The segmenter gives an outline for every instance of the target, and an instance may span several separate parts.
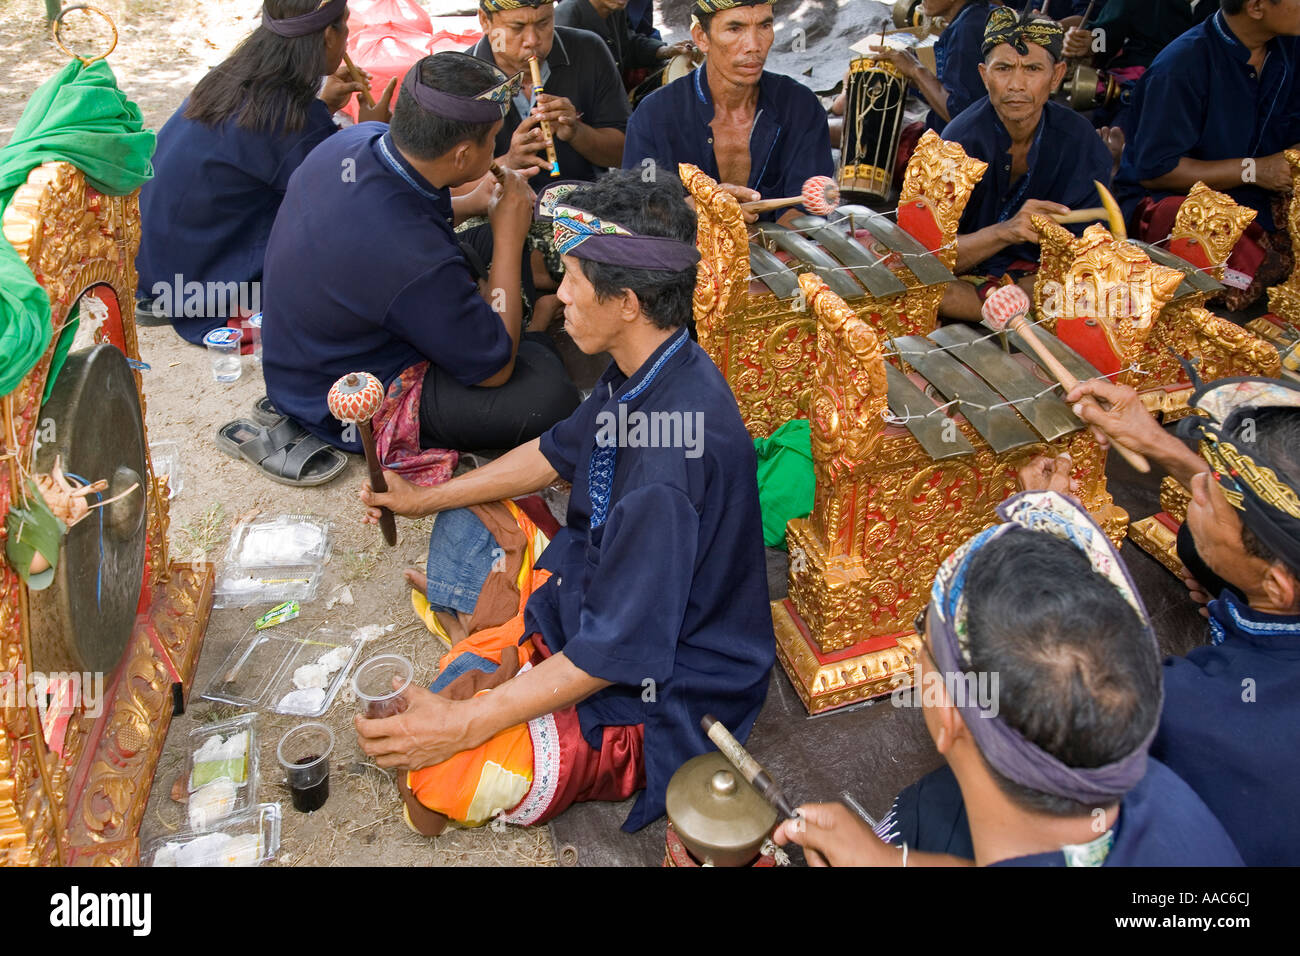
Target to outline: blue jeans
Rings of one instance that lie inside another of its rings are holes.
[[[435,611],[472,613],[484,584],[500,552],[492,534],[470,510],[463,508],[438,513],[429,541],[425,596]]]

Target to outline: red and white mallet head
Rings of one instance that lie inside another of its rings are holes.
[[[981,313],[988,326],[998,331],[1004,331],[1014,319],[1027,316],[1031,308],[1031,303],[1027,295],[1019,286],[1012,284],[997,289],[983,303]]]
[[[814,176],[805,181],[801,191],[802,203],[809,213],[819,216],[827,216],[839,205],[840,195],[839,188],[834,180],[826,176]]]
[[[331,386],[327,398],[327,404],[332,415],[343,422],[369,422],[379,410],[384,398],[384,391],[379,379],[367,372],[354,372],[341,377]]]

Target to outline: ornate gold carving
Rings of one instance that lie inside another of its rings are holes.
[[[1131,524],[1127,535],[1138,547],[1161,563],[1169,571],[1180,578],[1187,572],[1178,556],[1176,547],[1177,533],[1171,530],[1154,515]]]
[[[1166,476],[1162,479],[1160,501],[1162,510],[1180,524],[1186,521],[1187,508],[1191,498],[1191,491],[1171,476]]]
[[[1214,190],[1202,182],[1196,182],[1180,207],[1170,234],[1170,241],[1184,240],[1199,248],[1213,276],[1220,281],[1223,277],[1224,266],[1246,227],[1256,218],[1256,211],[1239,205],[1228,195]]]
[[[805,303],[797,298],[781,301],[751,275],[747,233],[737,201],[694,165],[680,164],[678,173],[697,203],[697,242],[701,255],[693,308],[699,341],[723,373],[735,393],[744,423],[755,437],[764,437],[792,418],[809,416],[813,369],[817,362],[817,326]],[[931,132],[924,135],[908,168],[900,201],[900,223],[905,202],[921,203],[937,231],[939,258],[951,268],[955,263],[955,233],[967,200],[987,165],[968,157],[958,144],[946,143]],[[858,317],[876,331],[890,336],[928,332],[935,327],[943,286],[923,286],[895,256],[884,260],[908,289],[904,294],[880,300],[865,294],[848,304]],[[807,268],[797,262],[790,265],[796,271]]]
[[[171,714],[171,682],[177,675],[186,685],[192,679],[211,601],[212,569],[185,566],[167,569],[168,501],[148,461],[148,540],[152,599],[147,616],[138,620],[104,716],[96,720],[78,710],[69,721],[62,758],[46,751],[30,707],[0,702],[0,862],[49,864],[55,862],[134,863],[138,857],[136,834]],[[53,351],[75,302],[97,285],[111,288],[121,319],[97,330],[94,341],[117,343],[129,358],[139,359],[134,323],[135,257],[141,235],[137,196],[106,197],[87,186],[83,174],[67,163],[50,163],[33,169],[2,218],[4,232],[51,298],[51,347],[13,392],[0,399],[0,488],[0,518],[7,512],[22,471],[31,469],[34,435]],[[0,677],[15,682],[29,670],[26,591],[15,572],[5,564],[0,552]]]
[[[1285,320],[1300,327],[1300,201],[1296,198],[1300,191],[1300,150],[1291,149],[1284,154],[1292,170],[1293,187],[1286,218],[1286,229],[1290,238],[1295,262],[1292,274],[1281,284],[1269,289],[1270,310]]]

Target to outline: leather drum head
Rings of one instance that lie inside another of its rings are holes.
[[[102,478],[110,483],[99,500],[93,493],[86,501],[107,500],[138,482],[140,487],[120,500],[92,512],[68,532],[62,544],[54,583],[45,591],[31,591],[33,669],[44,671],[82,671],[111,673],[123,655],[133,627],[143,580],[146,539],[146,444],[139,398],[133,375],[123,353],[112,345],[103,344],[70,354],[39,417],[38,434],[43,440],[35,456],[33,473],[49,473],[60,455],[63,470],[92,482]]]

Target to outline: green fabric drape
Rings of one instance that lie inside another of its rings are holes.
[[[119,89],[111,68],[103,60],[86,67],[74,59],[32,95],[8,144],[0,150],[0,215],[34,167],[50,161],[66,160],[84,172],[91,187],[108,195],[127,195],[153,176],[151,161],[156,139],[154,132],[143,128],[141,110]],[[10,244],[0,238],[0,396],[10,393],[43,355],[51,340],[49,298]],[[73,337],[62,338],[51,369],[50,382],[55,378]],[[133,303],[121,303],[123,310],[133,307]]]
[[[785,533],[788,521],[807,516],[814,506],[815,482],[811,450],[810,423],[806,418],[789,422],[779,428],[768,438],[753,440],[757,457],[757,477],[765,546],[787,548]]]

